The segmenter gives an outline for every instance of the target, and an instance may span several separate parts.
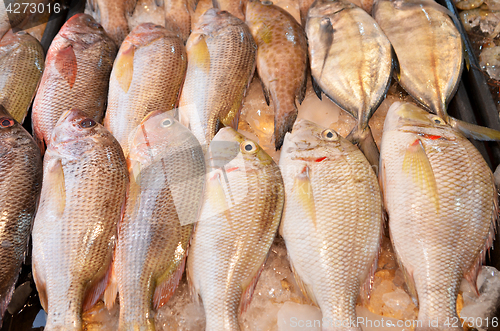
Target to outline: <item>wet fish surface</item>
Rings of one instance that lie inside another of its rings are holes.
[[[304,119],[297,119],[292,132],[286,135],[280,159],[280,166],[284,179],[286,199],[280,231],[285,241],[291,266],[298,284],[304,294],[322,310],[323,321],[332,321],[331,325],[325,324],[322,330],[361,330],[361,327],[334,327],[333,321],[357,321],[355,308],[360,291],[369,291],[370,280],[375,267],[381,240],[382,222],[382,199],[376,174],[361,151],[350,142],[331,129],[324,128]]]
[[[171,30],[180,38],[185,42],[188,38],[191,32],[191,17],[194,13],[196,8],[197,2],[196,0],[161,0],[161,2],[164,2],[165,20],[165,27]]]
[[[55,128],[44,158],[43,185],[39,207],[34,221],[33,238],[33,275],[43,308],[47,313],[47,324],[44,330],[82,330],[82,312],[92,307],[102,294],[108,282],[112,257],[117,235],[117,227],[125,197],[128,175],[125,158],[118,142],[105,128],[81,111],[73,109],[64,113]]]
[[[459,320],[456,309],[457,296],[461,282],[464,276],[475,286],[478,268],[494,236],[494,224],[497,219],[498,204],[493,175],[480,153],[463,135],[451,127],[441,118],[408,103],[395,103],[390,108],[385,121],[381,147],[381,159],[380,180],[384,196],[384,204],[389,216],[389,229],[395,252],[401,267],[405,271],[407,285],[414,297],[418,298],[419,310],[417,331],[430,330],[462,330],[460,323],[455,327],[448,321]]]
[[[206,330],[239,330],[238,313],[243,311],[250,303],[253,291],[273,240],[281,217],[284,199],[283,183],[279,169],[270,156],[265,153],[256,143],[246,138],[231,128],[223,128],[216,135],[210,145],[207,156],[207,182],[201,214],[197,223],[190,248],[187,270],[189,284],[196,298],[201,297],[206,315]]]
[[[126,157],[128,156],[130,139],[130,134],[150,112],[161,109],[168,111],[175,108],[186,71],[187,63],[186,51],[182,41],[174,32],[151,23],[144,23],[137,26],[123,42],[119,51],[111,73],[107,108],[104,120],[104,125],[115,137],[120,143]]]
[[[128,160],[130,175],[130,181],[124,215],[120,227],[114,265],[120,301],[120,311],[119,330],[155,330],[153,311],[166,303],[174,292],[184,271],[186,251],[201,204],[205,179],[205,164],[202,148],[195,136],[166,112],[157,111],[150,114],[138,127],[131,148]]]
[[[96,14],[98,22],[102,25],[107,34],[113,39],[118,47],[130,32],[127,17],[133,16],[132,15],[138,0],[87,0],[87,2],[90,6],[91,11]]]
[[[15,32],[11,29],[0,41],[0,104],[4,106],[17,122],[23,123],[29,107],[34,97],[44,69],[44,54],[43,49],[39,42],[35,38],[23,31]]]
[[[378,150],[374,142],[368,122],[371,117],[385,97],[389,86],[392,72],[392,51],[390,42],[373,18],[362,9],[346,0],[316,0],[309,10],[306,26],[306,31],[309,42],[309,52],[311,64],[311,72],[315,85],[340,107],[357,119],[357,125],[350,134],[349,140],[359,145],[361,149],[373,165],[378,165]],[[317,91],[318,95],[322,92]]]
[[[33,105],[32,121],[35,138],[43,152],[53,130],[62,113],[72,108],[80,109],[97,122],[102,122],[107,98],[109,78],[116,52],[116,45],[106,33],[102,27],[90,16],[85,14],[77,14],[66,22],[52,42],[47,54],[44,72]]]
[[[267,104],[272,99],[275,120],[274,127],[275,146],[278,150],[282,145],[285,133],[291,131],[298,112],[295,101],[302,103],[305,96],[307,77],[307,63],[308,51],[306,35],[302,27],[290,14],[283,9],[268,2],[252,1],[247,3],[246,21],[258,47],[257,52],[257,70],[262,83]]]
[[[186,77],[182,90],[179,105],[179,119],[182,124],[190,128],[203,146],[208,146],[220,126],[228,126],[237,127],[239,113],[245,93],[255,69],[256,46],[249,29],[245,23],[227,12],[213,8],[207,10],[201,17],[196,28],[194,29],[187,42],[188,65]]]
[[[28,242],[37,205],[40,195],[42,183],[42,161],[40,152],[35,142],[29,133],[0,105],[0,172],[2,180],[0,182],[0,208],[2,215],[0,222],[0,281],[0,328],[2,324],[2,317],[5,312],[10,301],[28,248]]]

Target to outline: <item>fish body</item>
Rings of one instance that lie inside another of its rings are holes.
[[[378,164],[378,151],[372,137],[368,122],[384,98],[389,86],[392,70],[392,51],[390,42],[373,18],[362,9],[346,0],[316,0],[309,10],[306,28],[309,44],[309,53],[311,65],[311,71],[314,81],[325,94],[343,109],[359,121],[351,134],[350,140],[358,144],[372,164]]]
[[[200,217],[197,223],[190,248],[187,267],[188,281],[193,292],[201,297],[205,311],[207,331],[222,330],[239,331],[238,312],[243,311],[249,304],[262,267],[274,238],[281,216],[284,199],[283,183],[279,169],[270,156],[265,153],[257,144],[241,135],[231,128],[224,128],[219,131],[210,145],[207,156],[207,183]]]
[[[175,34],[185,42],[188,38],[191,32],[191,15],[195,13],[196,3],[191,0],[164,0],[165,22],[165,27],[175,32]]]
[[[296,98],[301,103],[305,96],[307,77],[307,62],[308,50],[306,36],[302,27],[286,10],[267,2],[253,1],[247,3],[246,21],[257,45],[257,70],[262,83],[267,103],[271,97],[273,102],[275,117],[274,133],[276,150],[281,147],[286,132],[290,132],[298,113],[295,103]],[[282,57],[286,53],[286,59]]]
[[[81,111],[72,109],[64,113],[55,128],[44,158],[43,185],[39,207],[35,218],[33,232],[33,273],[41,303],[47,314],[47,323],[44,330],[82,330],[82,312],[92,307],[102,294],[108,281],[113,251],[117,235],[117,227],[125,197],[128,174],[124,157],[119,144],[107,130]]]
[[[461,36],[445,8],[431,0],[392,1],[380,0],[374,5],[373,16],[391,42],[397,56],[399,67],[398,77],[399,83],[413,98],[443,119],[448,122],[446,107],[457,89],[463,67],[463,44]]]
[[[476,272],[487,249],[491,244],[494,223],[497,217],[497,195],[492,173],[482,156],[468,140],[439,117],[431,114],[411,104],[394,103],[390,108],[385,121],[381,147],[381,159],[380,180],[384,196],[384,205],[388,213],[390,233],[396,255],[406,275],[408,288],[418,300],[419,307],[417,331],[430,330],[462,330],[461,326],[451,327],[449,321],[459,320],[456,310],[456,302],[460,284],[464,276],[475,285]]]
[[[80,109],[97,122],[102,122],[107,97],[109,78],[116,52],[116,45],[107,35],[104,30],[91,16],[84,14],[77,14],[66,22],[52,42],[47,54],[44,72],[33,105],[32,120],[35,138],[43,151],[50,138],[53,129],[63,112],[73,108]]]
[[[2,317],[11,299],[18,276],[28,248],[28,241],[31,233],[32,223],[36,210],[42,184],[42,161],[39,149],[31,136],[21,125],[16,122],[3,106],[0,106],[0,172],[2,180],[0,182],[0,210],[2,214],[0,221],[0,279],[0,328],[2,324]]]
[[[137,3],[137,0],[122,0],[118,1],[114,0],[87,0],[90,5],[91,10],[96,14],[98,21],[103,27],[107,34],[113,39],[118,47],[129,33],[129,27],[127,17],[131,17]]]
[[[305,295],[318,305],[322,312],[323,320],[330,321],[357,321],[355,307],[360,290],[367,286],[379,251],[382,227],[382,199],[376,175],[363,154],[358,148],[331,129],[326,129],[306,120],[298,119],[295,124],[292,133],[286,135],[280,159],[280,165],[285,186],[286,199],[280,231],[285,241],[291,265],[299,285]],[[322,330],[362,330],[353,326],[336,328],[332,325],[324,325]]]
[[[237,127],[239,113],[245,92],[254,73],[255,65],[256,46],[248,27],[245,23],[227,12],[213,8],[207,10],[200,19],[197,26],[190,36],[187,43],[188,65],[186,77],[180,97],[179,108],[179,118],[181,123],[190,128],[203,146],[207,146],[215,135],[219,126],[228,126]]]
[[[122,44],[119,51],[111,73],[108,98],[108,105],[104,121],[104,125],[115,137],[120,143],[127,158],[128,155],[130,134],[150,112],[161,109],[168,111],[175,108],[187,66],[187,56],[182,40],[169,30],[151,23],[143,23],[135,28]]]
[[[43,49],[38,40],[23,31],[13,32],[11,29],[0,41],[0,104],[2,104],[18,123],[22,123],[27,113],[29,107],[34,97],[44,69],[44,54]]]
[[[245,21],[245,8],[248,1],[249,0],[212,0],[213,6],[215,8],[220,9],[220,10],[229,12],[229,13],[243,21]]]
[[[131,180],[128,190],[125,211],[120,227],[114,265],[120,300],[120,311],[119,330],[154,330],[153,309],[163,306],[174,292],[184,271],[186,251],[202,200],[205,177],[205,167],[203,151],[199,143],[192,133],[167,113],[157,111],[150,114],[139,126],[132,143],[128,160]]]

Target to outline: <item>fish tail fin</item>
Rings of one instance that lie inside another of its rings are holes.
[[[379,161],[380,156],[378,148],[374,140],[370,127],[367,125],[365,129],[362,130],[357,126],[353,129],[347,137],[348,140],[357,145],[364,154],[376,173],[378,173]]]
[[[83,311],[86,311],[93,307],[96,303],[101,297],[105,291],[108,285],[111,274],[112,267],[111,262],[104,276],[100,279],[95,282],[87,291],[83,304]]]
[[[484,141],[500,141],[500,131],[493,129],[473,124],[459,120],[449,116],[448,119],[448,123],[453,127],[463,134],[465,137],[477,140]]]
[[[298,110],[293,99],[288,102],[284,102],[280,103],[277,98],[273,97],[274,111],[275,109],[274,120],[275,120],[274,127],[275,147],[276,151],[280,149],[283,143],[286,132],[291,132],[296,119],[298,114]]]
[[[156,310],[161,307],[168,302],[171,297],[174,293],[179,283],[184,271],[186,259],[184,256],[184,258],[176,270],[162,282],[156,287],[153,298],[153,303]]]
[[[107,286],[104,292],[103,296],[103,300],[105,305],[108,310],[111,310],[115,303],[118,292],[118,285],[115,272],[114,269],[114,263],[112,263],[111,270]]]
[[[243,287],[243,293],[241,298],[239,310],[240,314],[244,313],[250,305],[256,285],[264,268],[266,262],[269,256],[270,250],[269,250],[263,262],[249,283],[244,286]]]

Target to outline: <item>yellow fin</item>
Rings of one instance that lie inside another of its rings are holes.
[[[270,28],[266,24],[262,24],[261,28],[258,31],[258,36],[264,43],[269,44],[272,40],[272,32]]]
[[[120,52],[116,60],[114,69],[116,78],[119,84],[123,91],[127,93],[130,87],[133,76],[133,65],[135,50],[135,46],[131,44],[129,47]]]
[[[429,192],[430,198],[435,206],[437,212],[439,212],[439,204],[437,187],[433,171],[430,163],[428,159],[421,141],[417,138],[414,142],[409,145],[404,156],[403,165],[403,170],[424,192]]]
[[[308,216],[312,221],[316,228],[316,215],[314,201],[313,191],[309,175],[309,167],[305,166],[301,173],[295,178],[294,185],[294,190],[297,194],[299,201],[306,212]]]
[[[214,214],[228,213],[229,207],[226,200],[226,196],[221,182],[221,174],[218,170],[215,174],[209,174],[209,178],[206,185],[207,193],[207,197],[209,197],[210,203],[213,209]]]
[[[205,41],[205,35],[199,34],[189,46],[187,50],[188,54],[188,61],[193,64],[202,69],[207,73],[210,71],[210,53],[207,45]]]

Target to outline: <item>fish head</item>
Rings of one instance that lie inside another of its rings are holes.
[[[73,16],[65,23],[58,34],[60,36],[77,45],[83,46],[87,47],[105,38],[107,42],[113,42],[106,33],[103,27],[98,23],[95,20],[92,16],[80,13]]]
[[[11,146],[15,145],[15,141],[18,137],[23,138],[19,131],[24,130],[20,124],[12,117],[4,107],[0,103],[0,157],[6,153],[11,150]]]
[[[201,33],[209,35],[216,35],[220,31],[228,27],[233,26],[239,26],[245,23],[238,18],[226,11],[215,8],[210,8],[201,16],[199,21],[195,27],[192,33]]]
[[[210,144],[207,154],[209,171],[223,168],[227,170],[236,168],[247,171],[254,169],[259,169],[274,162],[270,156],[255,142],[247,138],[240,133],[229,127],[224,127],[215,136]]]
[[[135,130],[130,134],[131,140],[130,142],[129,163],[136,161],[143,165],[149,164],[161,157],[166,149],[184,151],[187,149],[194,151],[196,150],[201,151],[201,146],[190,130],[176,120],[175,119],[172,111],[157,110],[148,114]]]
[[[33,47],[39,46],[39,42],[33,37],[29,34],[24,31],[16,29],[10,29],[0,40],[0,51],[1,57],[8,52],[12,51],[13,49],[17,48],[22,44],[27,45]]]
[[[310,121],[300,118],[295,121],[292,133],[287,133],[285,137],[282,149],[282,157],[289,157],[306,160],[313,160],[324,159],[324,157],[331,157],[335,154],[343,153],[357,148],[332,129],[322,127]]]
[[[394,102],[391,106],[388,111],[384,124],[384,132],[399,130],[399,131],[412,132],[416,134],[427,135],[438,137],[450,138],[451,139],[460,133],[447,124],[445,120],[438,116],[430,113],[411,103]]]
[[[95,146],[97,142],[102,145],[112,145],[115,141],[112,135],[100,124],[94,119],[85,114],[83,111],[76,109],[70,109],[63,113],[54,127],[48,146],[48,150],[70,157],[79,157]]]

